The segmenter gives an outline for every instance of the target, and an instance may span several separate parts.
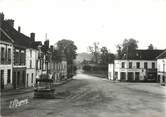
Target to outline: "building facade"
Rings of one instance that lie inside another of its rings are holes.
[[[166,51],[164,51],[164,52],[160,54],[157,58],[157,66],[158,78],[161,83],[165,83],[166,85]]]
[[[27,83],[26,84],[27,86],[25,87],[30,87],[34,86],[35,82],[35,78],[37,73],[36,72],[36,55],[35,57],[36,53],[37,50],[36,50],[32,48],[28,48],[27,50],[26,48],[26,79]]]
[[[9,89],[13,88],[12,84],[12,80],[13,64],[12,66],[13,60],[13,41],[11,37],[0,27],[0,37],[1,35],[0,40],[0,75],[1,87],[2,91],[4,89]]]
[[[109,64],[108,69],[109,67],[108,74],[109,79],[113,80],[128,81],[157,81],[157,61],[155,57],[159,55],[159,54],[164,51],[161,50],[136,50],[133,55],[127,57],[129,58],[125,59],[127,58],[120,59],[116,59],[114,62],[114,64]]]
[[[14,27],[14,20],[10,19],[8,20],[4,20],[1,22],[1,26],[4,31],[5,31],[7,35],[13,39],[13,52],[12,73],[12,82],[13,88],[17,89],[18,88],[24,88],[28,86],[29,84],[29,79],[26,78],[27,74],[27,68],[25,67],[30,66],[26,64],[29,64],[30,64],[29,61],[33,60],[32,63],[34,66],[34,57],[30,58],[25,58],[30,56],[27,56],[28,53],[29,55],[30,50],[28,49],[34,49],[31,46],[34,40],[27,36],[22,33],[21,32],[21,26],[20,28],[19,26],[17,31]],[[32,71],[35,72],[35,67]],[[26,59],[29,62],[26,63]],[[35,73],[34,73],[34,77],[35,75]]]
[[[51,77],[55,80],[53,81],[57,82],[67,79],[67,62],[64,54],[62,51],[62,55],[60,55],[58,54],[58,50],[53,49],[53,47],[50,48],[52,48],[51,51],[52,55],[50,59],[50,71]]]

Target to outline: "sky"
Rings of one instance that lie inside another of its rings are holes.
[[[95,42],[99,42],[100,46],[106,46],[111,52],[116,53],[116,44],[121,44],[125,38],[128,39],[133,38],[138,41],[138,45],[139,49],[147,49],[148,45],[153,44],[155,48],[160,49],[166,49],[166,0],[0,0],[0,12],[4,13],[6,19],[14,19],[15,21],[14,27],[17,29],[21,25],[21,32],[29,36],[31,32],[36,32],[36,40],[44,41],[47,33],[47,37],[50,41],[50,44],[55,44],[59,40],[64,39],[68,39],[73,40],[78,49],[77,52],[88,52],[88,46],[90,46]]]

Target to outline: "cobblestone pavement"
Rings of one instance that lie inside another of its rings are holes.
[[[166,116],[166,88],[161,86],[156,83],[126,83],[118,82],[114,83],[106,79],[101,78],[79,73],[73,80],[67,83],[56,88],[56,99],[31,99],[30,103],[21,106],[15,109],[10,109],[4,112],[3,116],[14,117],[162,117]],[[33,94],[28,94],[31,95]]]

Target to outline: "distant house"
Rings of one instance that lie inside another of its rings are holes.
[[[115,59],[114,64],[109,64],[108,69],[108,77],[110,80],[114,80],[127,81],[157,81],[157,61],[156,57],[162,53],[164,51],[162,50],[137,50],[132,53],[130,53],[122,58],[123,59]]]
[[[52,55],[50,63],[50,72],[54,81],[56,82],[60,82],[59,81],[67,79],[67,63],[66,58],[64,54],[64,52],[62,55],[58,55],[58,50],[52,48],[54,47],[52,45],[51,49],[52,47],[51,52],[52,50]]]
[[[13,44],[14,42],[12,38],[0,27],[0,77],[1,85],[1,89],[8,89],[13,88],[12,83],[12,75],[13,69],[12,65],[13,61]],[[0,14],[1,15],[0,17],[3,18],[4,18],[4,15],[2,14]],[[1,19],[1,21],[3,20],[5,19]]]
[[[159,79],[161,83],[166,83],[166,49],[164,52],[160,54],[157,58],[157,67],[158,75],[158,79]]]

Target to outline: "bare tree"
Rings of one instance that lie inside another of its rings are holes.
[[[100,53],[99,44],[98,42],[94,42],[93,45],[94,46],[89,46],[88,48],[91,53],[93,56],[93,61],[96,63],[100,62],[99,61],[99,57]]]

